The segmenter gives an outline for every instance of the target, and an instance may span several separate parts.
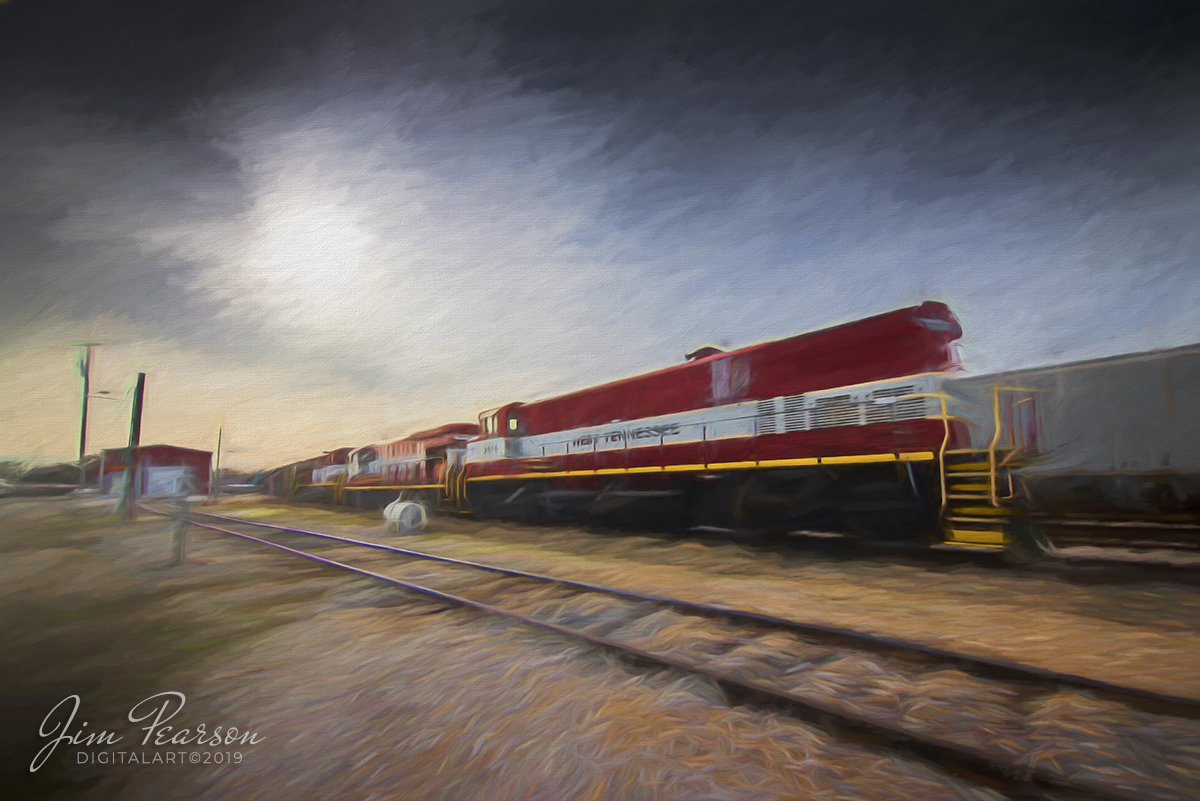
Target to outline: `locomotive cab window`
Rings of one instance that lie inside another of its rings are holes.
[[[497,436],[500,432],[500,416],[499,411],[494,411],[481,416],[481,423],[482,433],[486,436]]]

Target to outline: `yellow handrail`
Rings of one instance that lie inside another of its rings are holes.
[[[465,510],[466,505],[465,480],[465,453],[461,459],[445,459],[443,474],[444,491],[451,505],[461,511]]]
[[[943,392],[934,392],[930,393],[916,393],[900,396],[904,398],[933,397],[940,400],[940,415],[932,416],[925,419],[942,419],[944,427],[944,436],[938,454],[941,502],[940,506],[939,517],[945,514],[948,504],[947,475],[945,458],[950,438],[950,428],[949,424],[951,419],[959,419],[948,414],[947,400],[950,396]]]
[[[989,495],[991,504],[995,507],[1000,507],[998,492],[998,476],[997,451],[1002,434],[1002,425],[999,399],[1001,392],[1025,392],[1034,393],[1044,391],[1037,388],[1002,386],[996,381],[993,385],[993,403],[994,433],[988,449],[989,477]]]

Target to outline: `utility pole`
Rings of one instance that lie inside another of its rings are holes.
[[[103,344],[102,342],[76,342],[71,345],[86,348],[85,354],[79,357],[78,368],[82,381],[81,417],[79,440],[79,468],[80,474],[79,483],[81,487],[86,485],[86,470],[85,466],[87,422],[88,416],[88,404],[90,392],[90,368],[94,347]]]
[[[124,457],[126,479],[118,509],[118,518],[121,523],[136,520],[136,482],[138,478],[137,469],[137,450],[139,446],[145,381],[145,373],[138,373],[133,403],[130,427],[129,442]]]
[[[210,481],[210,498],[215,504],[219,499],[220,461],[223,421],[219,419],[216,443],[215,460],[212,475]]]

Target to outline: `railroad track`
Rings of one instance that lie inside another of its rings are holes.
[[[666,666],[715,679],[740,700],[785,707],[794,714],[884,750],[912,752],[956,775],[971,775],[1012,798],[1084,797],[1128,801],[1200,799],[1200,701],[1117,685],[1012,662],[947,651],[913,643],[708,604],[703,604],[434,555],[382,543],[226,516],[192,512],[188,523],[381,581],[444,602],[503,616],[619,651],[643,663]],[[267,530],[277,537],[314,539],[322,549],[346,548],[373,553],[387,574],[232,529],[228,526]],[[397,575],[406,568],[415,568],[420,575]]]
[[[1016,566],[1006,560],[1004,550],[949,544],[931,546],[911,544],[873,544],[865,548],[858,547],[847,534],[805,531],[767,537],[725,529],[703,528],[688,530],[689,537],[716,542],[745,542],[748,538],[764,549],[779,548],[780,553],[817,551],[821,553],[838,552],[861,558],[900,558],[911,561],[945,565],[965,563],[1004,569],[1025,569],[1040,573],[1053,573],[1088,584],[1163,581],[1200,587],[1200,565],[1195,560],[1200,550],[1161,541],[1130,540],[1110,537],[1048,533],[1049,540],[1057,549],[1089,545],[1094,549],[1086,555],[1063,550],[1043,560]],[[1189,557],[1174,563],[1168,561],[1176,555]],[[1142,555],[1130,558],[1129,549]]]
[[[1085,545],[1100,547],[1117,547],[1155,549],[1193,554],[1200,553],[1200,526],[1139,523],[1134,522],[1128,523],[1082,520],[1048,520],[1039,522],[1046,535],[1053,544],[1062,546]]]

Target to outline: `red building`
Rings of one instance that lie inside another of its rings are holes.
[[[177,496],[183,494],[207,494],[210,490],[212,452],[169,445],[149,445],[133,449],[136,480],[135,487],[138,497]],[[128,449],[124,448],[104,449],[101,454],[101,489],[106,494],[116,494],[120,492],[128,473],[126,458]]]

